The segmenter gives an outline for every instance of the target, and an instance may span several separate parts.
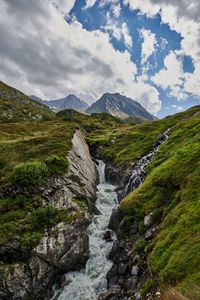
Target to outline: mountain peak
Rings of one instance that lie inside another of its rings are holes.
[[[121,94],[117,92],[115,93],[106,93],[101,97],[87,109],[86,113],[97,113],[106,112],[114,116],[121,118],[125,118],[131,116],[136,116],[144,118],[148,120],[154,120],[154,117],[140,104],[136,101]]]
[[[65,97],[60,99],[54,100],[42,100],[35,96],[31,96],[31,98],[38,101],[43,103],[47,105],[51,108],[53,108],[57,110],[69,109],[73,109],[80,112],[83,112],[89,107],[87,103],[83,101],[75,95],[74,94],[70,94]]]

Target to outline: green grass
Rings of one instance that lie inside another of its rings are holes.
[[[159,134],[164,131],[168,128],[175,126],[179,121],[184,120],[188,118],[192,115],[199,111],[199,107],[195,107],[186,112],[178,114],[158,121],[152,122],[148,122],[141,125],[126,125],[118,126],[114,128],[109,128],[106,130],[102,130],[96,131],[92,133],[88,136],[88,141],[91,146],[98,145],[99,149],[99,157],[106,157],[118,164],[122,163],[128,165],[132,162],[138,159],[147,153],[152,149],[152,145],[159,140],[158,137]]]
[[[24,94],[0,81],[0,123],[13,122],[25,121],[32,120],[48,120],[54,118],[54,113],[46,106],[38,102],[33,100]]]
[[[41,122],[0,124],[0,129],[1,133],[0,140],[0,184],[2,185],[9,184],[12,173],[15,167],[20,163],[24,163],[32,159],[36,159],[42,161],[44,161],[53,155],[65,158],[67,154],[71,147],[71,141],[73,134],[75,125],[73,123],[63,122],[56,120],[53,121]]]
[[[152,212],[154,213],[154,222],[159,225],[159,230],[157,236],[153,241],[153,244],[149,247],[148,264],[151,270],[157,277],[160,285],[169,285],[188,290],[190,285],[199,286],[200,260],[200,184],[200,113],[196,113],[193,117],[185,118],[186,112],[183,118],[178,120],[172,130],[169,140],[163,144],[148,169],[148,175],[144,183],[137,189],[131,193],[121,202],[120,209],[126,217],[136,216],[139,220],[143,220],[144,216]]]

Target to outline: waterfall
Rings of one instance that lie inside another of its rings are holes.
[[[147,154],[135,162],[131,175],[129,178],[128,183],[127,183],[123,194],[124,196],[126,195],[136,188],[142,183],[143,183],[146,176],[145,170],[147,166],[152,160],[156,153],[159,149],[162,144],[169,138],[168,133],[170,129],[170,128],[161,134],[161,136],[160,141],[153,145],[153,149]]]
[[[90,255],[85,268],[78,272],[71,272],[66,274],[67,279],[70,283],[61,290],[57,291],[52,299],[65,300],[97,300],[99,294],[103,291],[107,289],[107,284],[106,275],[112,266],[112,262],[107,259],[113,245],[113,241],[106,242],[103,237],[108,226],[111,214],[114,207],[117,206],[117,195],[115,191],[116,187],[110,184],[105,181],[105,165],[102,161],[98,161],[97,167],[99,174],[99,184],[97,187],[97,196],[96,205],[101,214],[94,216],[92,222],[88,228]],[[116,239],[115,234],[111,231],[112,240]]]

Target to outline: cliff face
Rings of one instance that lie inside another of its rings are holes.
[[[58,274],[63,274],[71,270],[78,268],[86,262],[89,253],[88,244],[88,237],[86,233],[86,228],[91,220],[91,215],[87,208],[81,208],[77,201],[83,199],[88,202],[89,209],[94,202],[96,195],[97,174],[95,165],[91,158],[88,147],[81,132],[77,130],[74,135],[72,141],[72,148],[68,156],[70,164],[69,171],[63,176],[51,176],[41,190],[41,194],[43,199],[43,206],[50,205],[61,210],[68,208],[70,212],[71,222],[60,222],[55,226],[45,232],[38,245],[28,254],[29,260],[24,262],[14,263],[11,271],[10,268],[0,284],[0,299],[44,299]],[[4,248],[4,256],[6,260],[6,251],[9,249]],[[16,247],[10,242],[9,248]]]

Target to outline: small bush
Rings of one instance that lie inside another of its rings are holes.
[[[152,278],[148,278],[150,279],[147,279],[141,290],[142,297],[145,299],[144,297],[150,292],[152,292],[152,291],[156,286],[156,281]]]
[[[50,227],[55,225],[57,221],[56,220],[58,214],[58,210],[51,206],[47,206],[49,207],[45,207],[39,208],[30,214],[30,221],[33,225],[34,228],[36,228],[40,229],[46,227]]]
[[[139,240],[137,241],[136,241],[133,247],[132,251],[133,255],[135,253],[139,253],[143,252],[147,244],[148,243],[144,240]]]
[[[46,164],[37,160],[32,160],[27,162],[18,164],[15,168],[13,172],[12,178],[12,182],[14,185],[18,185],[22,187],[35,187],[42,184],[44,180],[48,173],[48,170]]]
[[[45,161],[48,168],[49,173],[52,174],[60,174],[60,175],[67,171],[69,167],[69,163],[67,159],[56,155],[51,155],[53,156],[48,157]]]

